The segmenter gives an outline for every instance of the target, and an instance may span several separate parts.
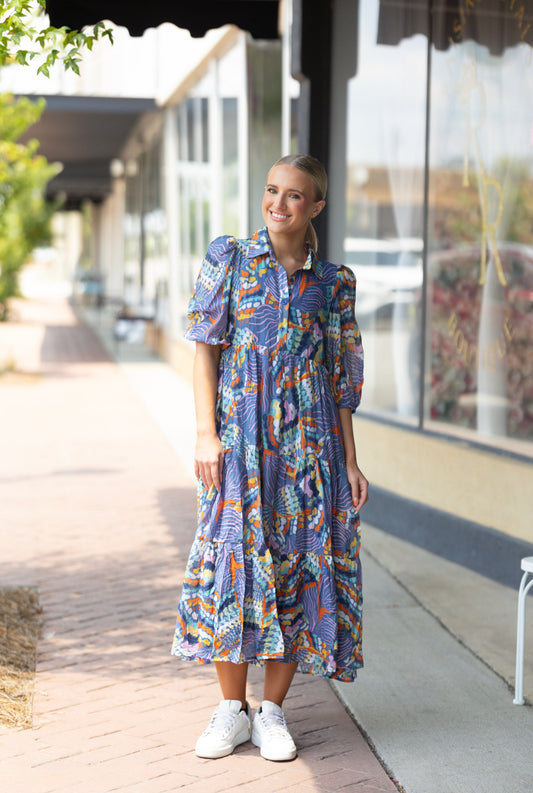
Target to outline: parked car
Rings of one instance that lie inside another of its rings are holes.
[[[378,319],[391,318],[395,305],[418,303],[423,280],[423,240],[419,238],[408,238],[382,239],[347,237],[344,245],[345,263],[354,270],[357,280],[357,314],[360,319],[371,315]]]

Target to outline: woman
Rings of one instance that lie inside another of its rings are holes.
[[[351,682],[361,666],[361,589],[358,512],[368,498],[368,483],[357,464],[351,417],[359,402],[362,383],[362,346],[354,315],[355,281],[352,271],[317,258],[317,241],[311,222],[324,208],[328,177],[320,163],[308,155],[293,155],[280,159],[269,172],[262,205],[265,226],[247,241],[222,236],[209,245],[190,305],[187,337],[195,341],[194,388],[197,425],[195,472],[198,482],[198,529],[189,559],[178,615],[172,654],[206,664],[214,661],[223,697],[195,748],[199,757],[223,757],[250,738],[266,759],[277,761],[294,759],[296,752],[281,706],[296,670]],[[249,662],[265,665],[264,698],[252,722],[245,694]]]

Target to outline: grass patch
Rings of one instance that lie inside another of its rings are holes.
[[[37,589],[28,587],[0,588],[0,729],[27,728],[32,727],[34,681],[36,664],[37,644],[43,623],[42,612]]]

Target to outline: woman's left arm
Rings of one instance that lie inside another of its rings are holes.
[[[348,478],[352,492],[352,497],[354,505],[359,511],[368,500],[368,481],[359,468],[357,463],[355,443],[353,430],[352,411],[350,408],[339,408],[340,421],[345,453],[345,460]]]

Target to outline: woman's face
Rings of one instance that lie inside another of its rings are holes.
[[[311,177],[303,171],[290,165],[279,165],[272,168],[268,175],[262,205],[263,217],[269,232],[275,234],[299,233],[304,234],[310,220],[318,215],[326,203],[322,200],[315,200],[315,185]]]

